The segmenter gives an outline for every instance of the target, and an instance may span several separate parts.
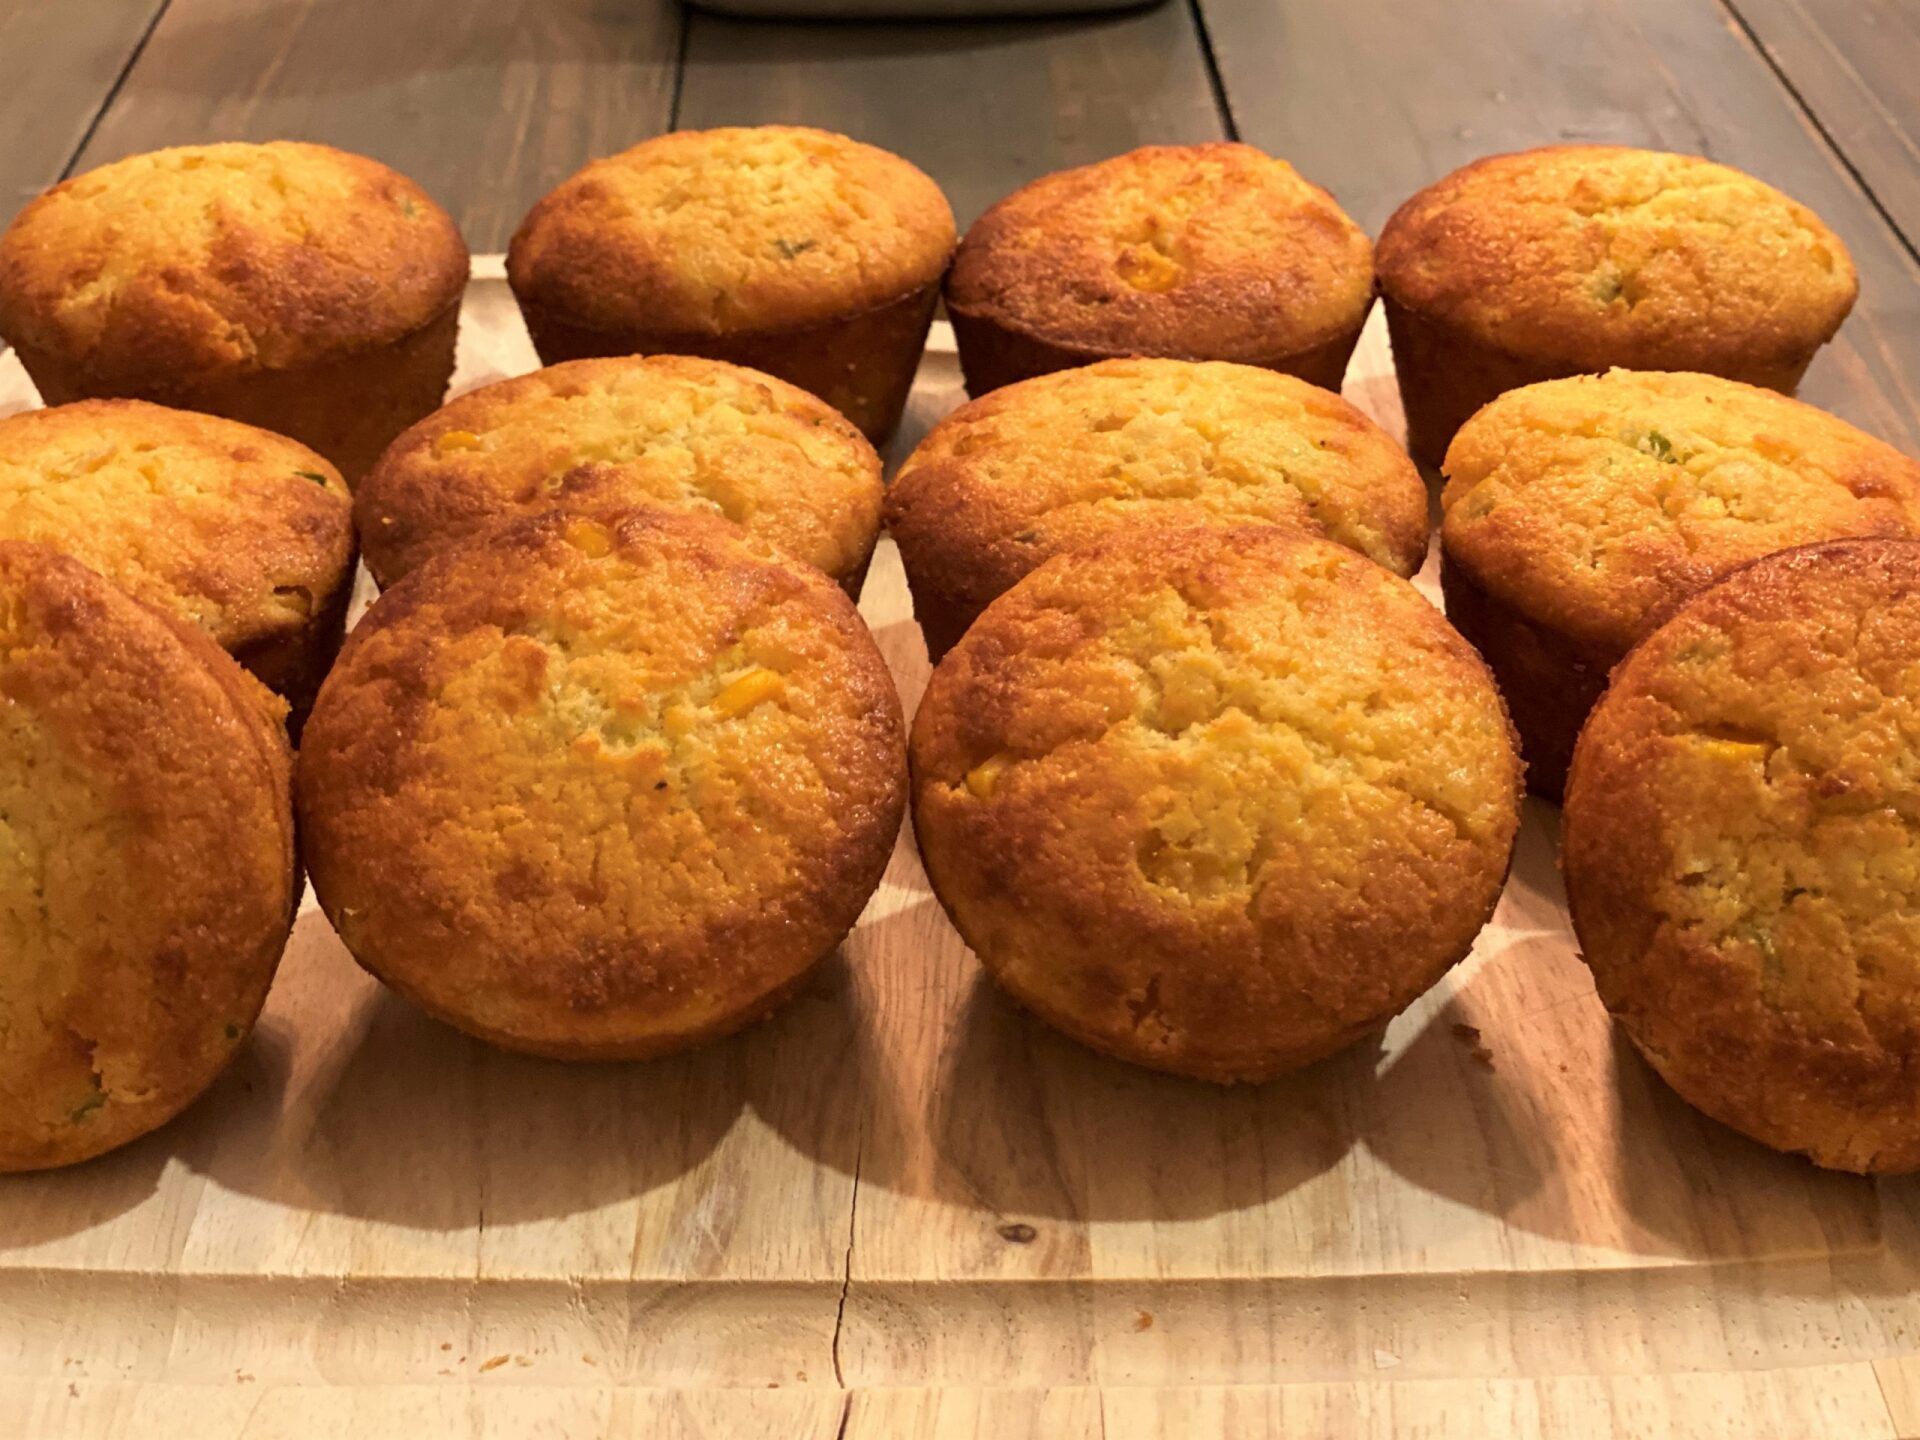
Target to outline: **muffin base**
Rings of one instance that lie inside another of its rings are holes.
[[[340,580],[329,594],[314,597],[316,605],[305,626],[288,634],[240,646],[231,653],[240,664],[288,703],[287,732],[296,746],[304,723],[344,640],[347,617],[359,558],[357,546]]]
[[[656,1059],[722,1040],[765,1020],[784,1007],[817,974],[825,959],[838,949],[839,944],[754,1001],[700,1025],[689,1026],[615,1042],[571,1041],[559,1036],[533,1036],[497,1029],[427,998],[420,991],[376,967],[357,952],[351,952],[356,962],[379,982],[439,1022],[473,1038],[514,1053],[570,1063],[636,1062]]]
[[[969,613],[946,597],[932,590],[924,580],[917,581],[909,568],[906,577],[913,618],[922,631],[930,663],[937,664],[962,637],[977,615]]]
[[[21,361],[48,406],[89,398],[135,398],[246,422],[302,442],[336,465],[351,488],[401,432],[440,406],[453,373],[460,309],[457,302],[425,326],[391,343],[301,367],[211,375],[160,375],[147,384],[101,383],[83,367],[31,346],[16,347]]]
[[[1140,352],[1097,349],[1056,343],[1004,324],[995,318],[948,305],[968,396],[976,399],[1007,384],[1108,359],[1127,358]],[[1307,350],[1241,362],[1291,375],[1338,394],[1365,321],[1364,312],[1359,323],[1326,343]],[[1229,357],[1190,355],[1166,358],[1208,359]]]
[[[921,357],[939,291],[938,279],[895,300],[871,309],[796,328],[733,331],[722,334],[636,330],[610,331],[579,326],[563,315],[526,296],[515,296],[543,366],[579,359],[629,355],[674,354],[726,361],[764,372],[805,389],[839,410],[876,446],[884,445],[898,427]]]
[[[1585,366],[1529,359],[1477,340],[1463,330],[1403,306],[1389,296],[1383,298],[1396,377],[1406,421],[1408,451],[1419,464],[1438,469],[1455,434],[1480,408],[1509,390],[1544,381],[1612,369],[1612,362]],[[1720,372],[1724,377],[1792,395],[1814,354],[1812,350],[1786,361],[1757,360],[1737,373]],[[1623,368],[1684,368],[1628,365]]]
[[[1605,690],[1613,666],[1621,657],[1578,642],[1536,621],[1485,591],[1463,568],[1443,554],[1440,581],[1447,619],[1481,653],[1504,697],[1519,740],[1528,791],[1556,803],[1561,800],[1575,744],[1584,721]]]

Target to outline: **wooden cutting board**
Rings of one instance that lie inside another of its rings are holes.
[[[199,1440],[403,1435],[1118,1440],[1195,1436],[1873,1437],[1920,1433],[1920,1188],[1832,1175],[1761,1149],[1692,1113],[1613,1034],[1573,948],[1554,859],[1555,811],[1530,801],[1511,883],[1473,957],[1372,1043],[1277,1084],[1224,1090],[1131,1070],[1058,1038],[996,995],[943,917],[904,833],[884,882],[848,943],[792,1005],[753,1031],[697,1053],[645,1065],[572,1067],[495,1052],[419,1015],[357,970],[308,898],[260,1028],[229,1074],[178,1123],[120,1152],[66,1173],[0,1179],[0,1434]],[[481,262],[469,299],[460,386],[533,366],[495,260]],[[912,711],[928,671],[894,551],[883,541],[862,604]],[[961,397],[950,337],[938,327],[897,455]],[[1348,395],[1396,432],[1400,419],[1378,315],[1353,369]],[[34,402],[23,376],[0,361],[0,412]]]

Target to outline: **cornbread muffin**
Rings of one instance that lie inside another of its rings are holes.
[[[354,505],[371,572],[385,586],[417,566],[433,548],[509,518],[551,508],[641,504],[723,515],[791,556],[825,570],[856,599],[879,528],[882,492],[880,459],[856,429],[823,401],[785,382],[724,362],[677,356],[577,360],[470,392],[414,427],[399,439],[361,485]]]
[[[89,397],[134,397],[242,420],[297,439],[325,456],[353,482],[399,432],[439,405],[451,374],[460,299],[468,274],[468,253],[451,219],[413,182],[372,160],[319,145],[279,142],[193,146],[131,157],[63,182],[26,207],[0,238],[0,336],[13,346],[49,406]]]
[[[386,593],[353,632],[317,703],[299,756],[298,807],[316,894],[350,951],[373,974],[441,1019],[502,1046],[568,1059],[648,1057],[732,1030],[773,1008],[849,930],[880,877],[898,831],[905,796],[904,726],[890,676],[850,600],[827,579],[711,516],[629,509],[593,515],[556,511],[503,525],[486,544],[448,547]]]
[[[833,133],[801,127],[760,126],[671,133],[590,165],[543,198],[523,221],[511,244],[507,274],[543,363],[606,355],[672,353],[726,360],[770,373],[810,391],[842,412],[878,445],[893,433],[905,403],[956,235],[950,207],[934,181],[901,157]]]
[[[1279,370],[1337,391],[1374,296],[1372,250],[1367,238],[1325,191],[1303,180],[1290,165],[1245,144],[1146,147],[1105,161],[1044,176],[997,203],[970,227],[955,257],[945,292],[969,393],[976,397],[1011,382],[1105,358],[1136,355],[1239,362]]]
[[[1009,385],[961,408],[934,429],[908,460],[887,493],[887,513],[933,658],[941,656],[989,602],[1054,554],[1099,540],[1127,525],[1180,526],[1210,521],[1273,523],[1322,534],[1407,577],[1420,566],[1428,540],[1426,487],[1406,455],[1361,412],[1337,396],[1292,377],[1236,363],[1142,359],[1106,361]]]
[[[288,746],[278,724],[284,708],[198,630],[139,603],[75,560],[38,545],[0,540],[0,971],[0,1171],[68,1165],[122,1145],[174,1117],[209,1085],[252,1029],[290,929],[297,897]]]
[[[1850,1172],[1920,1170],[1920,851],[1914,841],[1920,782],[1920,542],[1859,539],[1805,547],[1767,557],[1703,592],[1640,644],[1621,666],[1576,749],[1562,828],[1571,917],[1603,1000],[1647,1060],[1691,1104],[1762,1143]]]
[[[1836,333],[1857,296],[1857,276],[1845,245],[1810,210],[1747,174],[1697,157],[1611,146],[1575,145],[1488,157],[1451,174],[1401,205],[1381,235],[1377,260],[1411,450],[1417,461],[1437,465],[1454,433],[1477,409],[1504,391],[1542,380],[1609,369],[1700,371],[1792,394],[1815,351]]]
[[[1772,551],[1823,539],[1920,533],[1920,464],[1825,413],[1771,392],[1705,375],[1619,372],[1536,384],[1507,394],[1480,412],[1456,437],[1446,456],[1441,580],[1449,617],[1487,658],[1513,711],[1534,791],[1558,799],[1576,735],[1616,662],[1673,605],[1719,576]]]
[[[337,469],[312,451],[283,437],[241,423],[131,400],[84,401],[0,419],[0,538],[37,542],[75,557],[142,601],[195,624],[290,704],[296,722],[302,717],[341,642],[356,556],[350,499]]]
[[[1378,1029],[1466,954],[1501,892],[1517,827],[1521,770],[1500,698],[1480,658],[1404,580],[1327,540],[1264,526],[1130,532],[1050,560],[993,603],[935,671],[912,729],[914,816],[922,856],[940,902],[992,976],[1044,1019],[1094,1048],[1151,1067],[1221,1082],[1267,1078],[1319,1059]]]

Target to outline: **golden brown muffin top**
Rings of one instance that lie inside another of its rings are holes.
[[[450,217],[412,181],[376,161],[317,144],[275,142],[181,147],[126,158],[65,181],[27,206],[0,238],[0,335],[14,344],[53,352],[107,383],[175,369],[198,373],[290,368],[391,343],[419,329],[457,303],[468,277],[468,253]]]
[[[968,229],[945,287],[948,305],[1051,342],[1096,352],[1264,362],[1326,344],[1359,325],[1373,297],[1372,249],[1366,237],[1325,191],[1301,178],[1289,164],[1243,143],[1145,147],[1105,161],[1044,176],[997,203]]]
[[[582,328],[704,335],[790,328],[880,307],[938,280],[955,245],[955,223],[944,195],[929,177],[899,155],[811,127],[769,126],[671,132],[589,165],[538,202],[512,239],[507,271],[516,294],[561,311]]]
[[[1767,390],[1705,375],[1615,371],[1605,375],[1550,381],[1507,393],[1485,407],[1460,431],[1447,452],[1442,533],[1448,563],[1461,565],[1483,589],[1532,618],[1595,645],[1624,650],[1677,601],[1746,562],[1789,546],[1848,536],[1901,536],[1920,532],[1920,464],[1833,416]]]
[[[1857,297],[1857,276],[1845,245],[1812,211],[1750,175],[1701,158],[1621,147],[1557,146],[1486,158],[1454,172],[1407,201],[1388,222],[1379,242],[1378,265],[1382,290],[1409,309],[1463,328],[1480,341],[1521,356],[1569,366],[1731,372],[1803,358],[1835,334]]]
[[[1517,823],[1520,769],[1503,706],[1481,659],[1407,582],[1331,542],[1265,526],[1129,532],[1050,560],[992,604],[934,673],[912,729],[915,815],[923,856],[962,934],[986,963],[1058,1024],[1166,1067],[1226,1079],[1263,1074],[1282,1053],[1301,1064],[1354,1038],[1422,992],[1469,947],[1500,892]]]
[[[37,545],[0,540],[0,968],[0,1101],[0,1170],[69,1163],[112,1147],[158,1124],[190,1100],[225,1062],[257,1015],[290,921],[295,897],[288,747],[278,725],[285,708],[199,632],[138,603],[78,562]]]
[[[1209,521],[1275,523],[1326,535],[1404,576],[1419,568],[1427,545],[1427,498],[1424,483],[1405,453],[1360,411],[1337,396],[1290,376],[1236,363],[1141,359],[1105,361],[1008,385],[959,409],[939,424],[907,460],[887,493],[888,526],[901,546],[913,581],[972,614],[1052,555],[1104,537],[1126,524],[1187,525]]]
[[[1693,1102],[1760,1139],[1844,1169],[1912,1169],[1920,1165],[1920,849],[1913,843],[1920,803],[1920,543],[1902,540],[1828,542],[1767,557],[1699,595],[1639,645],[1618,669],[1579,742],[1570,778],[1563,833],[1569,890],[1582,945],[1604,997],[1656,1063]]]
[[[561,506],[642,504],[717,514],[842,581],[864,567],[878,529],[882,498],[881,461],[857,429],[824,402],[785,382],[743,367],[706,359],[658,356],[580,360],[482,388],[450,403],[403,434],[362,482],[354,503],[370,569],[381,584],[390,584],[419,564],[433,548],[505,518]]]
[[[795,977],[850,927],[891,851],[904,803],[904,728],[889,674],[850,600],[819,572],[781,557],[720,519],[636,509],[593,517],[557,511],[504,525],[487,544],[448,548],[385,593],[353,632],[304,732],[297,789],[316,891],[353,954],[391,984],[483,1035],[522,1048],[569,1055],[644,1054],[648,1035],[686,1036],[724,1022],[741,1001]]]
[[[342,583],[354,563],[355,543],[347,487],[333,466],[300,444],[249,425],[132,400],[87,401],[0,418],[0,538],[37,542],[73,556],[143,601],[195,623],[230,653],[301,632]]]

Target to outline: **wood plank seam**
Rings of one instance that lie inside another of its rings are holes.
[[[1837,162],[1846,172],[1911,258],[1920,264],[1920,236],[1909,236],[1882,200],[1873,186],[1841,145],[1824,119],[1786,72],[1771,49],[1741,11],[1737,0],[1717,0],[1733,26],[1773,74]]]
[[[172,4],[172,0],[159,0],[144,29],[126,57],[119,71],[60,171],[62,181],[70,177],[104,119],[115,103],[133,70],[143,55],[156,30]]]
[[[1882,1403],[1886,1409],[1890,1425],[1897,1430],[1898,1422],[1894,1397],[1889,1393],[1886,1378],[1882,1372],[1879,1363],[1875,1363],[1871,1368],[1874,1383]]]
[[[855,1152],[849,1197],[848,1231],[841,1284],[837,1304],[830,1351],[835,1382],[846,1389],[841,1349],[847,1303],[852,1283],[854,1250],[857,1232],[858,1207],[861,1191],[861,1171],[865,1148],[864,1128]],[[843,1416],[842,1427],[846,1424]]]
[[[681,107],[688,67],[689,45],[692,28],[692,10],[687,6],[681,4],[678,8],[679,18],[675,70],[668,112],[666,130],[671,132],[680,129]]]
[[[1214,45],[1200,0],[1185,0],[1189,7],[1206,73],[1225,138],[1237,143],[1241,137],[1215,51]]]

